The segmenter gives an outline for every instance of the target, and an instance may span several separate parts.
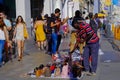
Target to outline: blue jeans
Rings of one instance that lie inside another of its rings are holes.
[[[0,66],[2,63],[2,52],[4,48],[5,40],[0,40]]]
[[[96,72],[97,68],[98,61],[98,57],[99,45],[99,41],[95,43],[92,43],[86,44],[85,49],[84,47],[83,57],[84,61],[83,59],[85,70],[86,71]],[[90,64],[89,60],[90,54],[92,58],[91,65]]]
[[[57,34],[56,33],[52,33],[52,54],[55,54],[57,50],[56,51],[57,47]]]

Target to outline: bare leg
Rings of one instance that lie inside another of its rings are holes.
[[[40,42],[37,42],[38,49],[40,49]]]
[[[22,59],[24,51],[24,41],[21,41],[21,57],[20,58]]]
[[[21,41],[19,39],[17,42],[18,54],[18,61],[20,61],[21,51]]]
[[[40,46],[41,50],[44,50],[44,43],[45,42],[41,41]]]
[[[43,43],[43,44],[45,51],[47,47],[47,43],[46,39]]]

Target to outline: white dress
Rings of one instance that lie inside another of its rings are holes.
[[[22,25],[19,26],[18,24],[16,27],[16,40],[24,40],[24,26]]]

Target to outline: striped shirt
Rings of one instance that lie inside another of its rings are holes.
[[[85,42],[86,40],[86,43],[96,43],[99,39],[97,35],[94,31],[94,29],[93,31],[89,24],[88,24],[84,22],[80,24],[80,28],[77,32],[77,39],[79,42],[82,38]]]

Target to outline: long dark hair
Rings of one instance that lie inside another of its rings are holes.
[[[5,25],[3,20],[0,16],[0,27],[3,31],[3,29]]]
[[[21,19],[21,23],[25,23],[21,15],[20,14],[17,18],[16,23],[17,25],[19,21],[18,20],[20,16]]]
[[[38,17],[37,15],[37,20],[43,20],[41,15],[39,15]]]

